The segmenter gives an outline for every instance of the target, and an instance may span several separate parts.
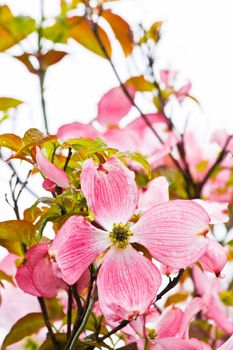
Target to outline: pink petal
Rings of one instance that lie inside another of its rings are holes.
[[[155,343],[148,348],[151,350],[196,350],[196,348],[191,344],[187,341],[182,339],[178,339],[173,337],[168,337],[170,338],[165,338],[159,339],[154,342]]]
[[[228,134],[227,133],[225,129],[219,129],[221,130],[217,130],[212,133],[211,141],[214,142],[215,142],[222,148],[224,147],[227,140],[230,135]],[[227,150],[231,153],[233,154],[233,139],[232,137],[227,146]]]
[[[217,350],[232,350],[233,348],[233,334],[223,345],[217,348]]]
[[[66,124],[62,126],[58,129],[57,136],[59,140],[63,142],[66,141],[73,139],[80,138],[96,138],[99,134],[99,132],[90,124],[86,124],[79,122],[73,122],[75,123]]]
[[[37,300],[34,296],[28,294],[21,290],[20,288],[16,287],[9,283],[4,284],[4,288],[1,288],[1,294],[0,317],[0,327],[4,328],[5,330],[9,332],[13,324],[22,317],[29,313],[34,312],[41,312],[39,304]]]
[[[103,140],[107,143],[108,147],[115,148],[119,150],[120,151],[136,151],[138,148],[139,141],[138,136],[133,130],[130,130],[126,128],[123,129],[116,127],[108,129],[102,135]]]
[[[61,169],[56,166],[46,159],[43,154],[39,147],[37,145],[36,150],[36,159],[39,170],[49,179],[55,183],[58,186],[62,188],[66,188],[70,186],[68,178],[65,172]]]
[[[207,240],[204,236],[208,231],[209,217],[202,207],[192,201],[184,200],[175,200],[157,205],[144,213],[139,220],[131,229],[134,234],[131,240],[145,246],[150,252],[154,258],[164,264],[174,268],[180,268],[189,266],[198,260],[204,253],[206,249]]]
[[[0,270],[4,272],[9,275],[13,276],[15,275],[17,271],[16,264],[17,259],[20,259],[21,257],[11,253],[8,253],[0,262]]]
[[[145,191],[141,190],[139,193],[138,209],[142,211],[145,211],[153,207],[158,204],[169,201],[169,194],[168,187],[169,189],[169,184],[165,177],[161,176],[157,178],[156,178],[149,182]]]
[[[120,86],[113,88],[103,95],[103,96],[99,102],[98,107],[98,112],[97,119],[99,123],[103,126],[117,125],[124,116],[128,113],[132,106],[132,104],[129,100]],[[128,91],[132,98],[134,99],[136,91],[134,88],[130,87],[129,86]]]
[[[47,256],[46,258],[40,259],[37,264],[33,270],[33,274],[32,276],[34,285],[40,294],[42,296],[48,298],[52,298],[56,296],[59,288],[65,287],[64,281],[62,284],[62,281],[56,277],[53,271],[51,262],[49,260]]]
[[[202,298],[196,297],[189,302],[184,312],[182,321],[180,326],[179,335],[180,338],[184,338],[186,335],[188,338],[187,334],[189,325],[191,321],[197,313],[206,308],[206,305]]]
[[[160,78],[163,83],[168,86],[173,85],[175,78],[177,74],[177,72],[172,70],[165,70],[165,69],[160,71]]]
[[[52,181],[50,179],[46,178],[47,179],[44,179],[42,186],[46,191],[49,191],[53,193],[56,192],[56,184]]]
[[[178,332],[180,328],[182,319],[184,314],[182,310],[178,308],[175,307],[164,313],[161,317],[156,328],[156,332],[157,332],[159,338],[171,337],[175,336]]]
[[[112,157],[107,160],[104,164],[99,165],[91,159],[86,160],[83,165],[83,169],[81,175],[81,188],[87,201],[88,205],[94,214],[95,216],[95,221],[99,223],[104,228],[111,231],[113,223],[126,223],[131,217],[134,212],[137,203],[138,193],[136,184],[134,178],[134,174],[116,158]]]
[[[24,264],[23,264],[19,267],[15,278],[19,287],[25,292],[34,296],[41,296],[40,292],[38,291],[33,282],[33,277],[32,279],[33,273],[33,269],[26,263]]]
[[[189,343],[193,345],[194,347],[195,345],[195,350],[212,350],[212,348],[206,343],[200,341],[200,340],[192,338],[192,339],[189,340]]]
[[[48,244],[46,243],[39,243],[28,250],[25,257],[27,262],[30,266],[32,268],[34,268],[37,264],[38,261],[48,255]]]
[[[125,249],[118,249],[112,246],[109,251],[105,256],[101,267],[99,273],[97,281],[100,307],[106,318],[115,321],[119,321],[123,319],[131,319],[136,316],[144,313],[149,307],[155,299],[159,287],[161,283],[161,276],[158,270],[153,263],[138,252],[133,247],[129,246]]]
[[[211,219],[210,224],[224,223],[228,221],[229,220],[228,211],[228,203],[226,202],[221,202],[223,203],[197,199],[192,200],[197,203],[203,207],[206,211]]]
[[[141,117],[139,117],[137,118],[128,124],[126,125],[125,129],[134,131],[134,132],[138,134],[138,135],[143,134],[144,131],[148,126],[144,119]],[[167,124],[167,123],[166,119],[162,113],[149,113],[151,114],[146,114],[146,119],[152,124],[162,123]]]
[[[49,253],[51,257],[55,257],[64,279],[69,285],[74,284],[88,267],[95,259],[99,255],[109,246],[110,242],[107,233],[96,228],[81,216],[72,216],[63,225],[58,232],[50,248]]]
[[[89,269],[86,269],[81,276],[77,282],[76,285],[78,293],[81,294],[86,287],[88,286],[90,279],[90,273]]]
[[[176,96],[179,102],[181,103],[189,93],[192,87],[192,83],[190,82],[187,83],[187,84],[182,87],[176,92]]]
[[[210,291],[211,293],[212,285],[210,282],[210,281],[206,275],[200,268],[195,265],[194,265],[192,269],[192,275],[196,290],[199,295],[202,296],[206,293],[209,294]]]
[[[227,261],[227,253],[225,248],[220,244],[216,241],[212,239],[208,239],[207,249],[205,253],[200,259],[199,261],[203,269],[207,271],[212,272],[216,274],[216,276],[219,276]]]
[[[217,325],[221,329],[229,334],[233,334],[233,323],[228,317],[226,308],[220,300],[219,296],[214,293],[213,294],[209,299],[208,308],[206,314],[207,318],[212,319]]]

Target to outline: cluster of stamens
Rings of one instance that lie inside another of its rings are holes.
[[[132,230],[131,232],[127,224],[118,223],[120,224],[114,224],[113,227],[112,231],[109,234],[109,236],[112,241],[117,247],[118,248],[123,249],[127,247],[128,246],[130,237],[133,236]]]

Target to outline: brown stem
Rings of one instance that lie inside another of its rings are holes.
[[[48,333],[50,337],[52,344],[53,342],[54,349],[58,350],[62,350],[60,348],[60,346],[53,331],[49,318],[46,306],[43,298],[41,297],[36,298],[38,299],[41,309],[44,321],[48,331]]]

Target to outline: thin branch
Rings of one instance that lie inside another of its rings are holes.
[[[166,287],[157,295],[155,303],[163,297],[163,296],[177,285],[180,279],[184,272],[184,269],[180,269],[178,275],[174,278],[171,280],[170,278],[170,280]]]
[[[140,108],[135,102],[133,98],[130,94],[127,88],[122,81],[116,68],[104,45],[98,32],[98,27],[97,23],[93,22],[92,29],[95,36],[106,58],[111,66],[114,73],[124,93],[133,106],[135,107],[144,121],[163,146],[164,142],[153,126],[150,122],[146,115],[144,114]],[[183,170],[177,159],[170,153],[169,154],[169,155],[175,165],[180,172],[184,179],[187,185],[186,189],[189,197],[191,196],[188,185],[190,180],[186,173]],[[171,127],[171,120],[165,115],[166,120],[170,121],[169,124]],[[156,86],[159,84],[155,82]]]
[[[214,172],[218,166],[224,159],[228,152],[227,149],[227,147],[230,141],[232,140],[233,136],[233,135],[230,135],[227,139],[224,145],[222,150],[219,154],[219,155],[216,160],[210,168],[206,174],[203,180],[197,186],[197,192],[200,197],[203,188],[206,183],[211,176]]]
[[[58,350],[62,350],[60,348],[60,346],[53,331],[52,326],[50,322],[46,306],[43,298],[41,297],[36,298],[38,299],[41,309],[44,321],[48,331],[48,333],[51,339],[52,344],[53,342],[54,349]]]
[[[123,320],[119,325],[114,328],[109,332],[105,335],[101,337],[98,337],[97,340],[98,342],[102,342],[106,339],[110,337],[112,335],[126,326],[132,321],[128,320]]]
[[[67,341],[70,338],[71,334],[72,317],[72,291],[71,286],[69,286],[68,291],[68,299],[67,316]]]
[[[43,23],[45,18],[44,15],[44,0],[40,0],[41,7],[41,18],[38,30],[38,58],[39,64],[38,75],[40,87],[40,95],[42,110],[43,117],[45,130],[48,135],[49,133],[48,119],[47,117],[46,104],[44,94],[44,83],[45,79],[46,71],[42,65],[41,62],[40,57],[42,50],[43,27]]]
[[[93,293],[93,296],[90,302],[83,318],[82,322],[80,326],[74,335],[71,341],[66,345],[65,350],[72,350],[75,348],[76,344],[77,341],[82,332],[83,332],[90,315],[92,311],[94,305],[97,300],[98,296],[97,295],[97,287],[95,287],[95,289]]]

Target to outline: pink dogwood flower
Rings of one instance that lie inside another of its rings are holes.
[[[41,296],[49,298],[52,298],[56,296],[59,288],[65,288],[65,284],[63,280],[59,276],[60,273],[55,262],[51,262],[48,255],[48,243],[41,243],[34,246],[28,250],[25,257],[26,261],[19,267],[16,276],[16,280],[19,287],[26,292],[32,295],[37,296]]]
[[[58,232],[50,248],[50,254],[54,256],[63,275],[64,280],[69,284],[75,283],[84,271],[100,254],[105,253],[97,278],[99,305],[106,318],[116,321],[123,319],[130,319],[145,312],[154,300],[161,283],[161,277],[160,273],[154,264],[133,247],[134,242],[147,248],[154,258],[164,264],[177,268],[187,267],[195,262],[204,254],[206,247],[206,240],[205,235],[208,231],[209,217],[203,208],[192,201],[178,200],[162,203],[157,205],[143,213],[135,225],[130,220],[136,209],[138,200],[138,192],[134,177],[134,173],[130,171],[116,157],[110,157],[105,163],[100,165],[89,159],[84,162],[81,177],[81,188],[89,207],[94,215],[96,224],[92,224],[81,216],[73,216],[68,219]]]

